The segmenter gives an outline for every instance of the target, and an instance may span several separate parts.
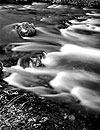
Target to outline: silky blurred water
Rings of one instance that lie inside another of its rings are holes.
[[[64,5],[50,5],[43,3],[34,3],[31,5],[27,5],[21,6],[17,5],[6,5],[0,6],[0,44],[5,46],[6,54],[8,50],[15,52],[23,52],[26,54],[22,57],[20,57],[16,65],[9,67],[3,67],[3,72],[9,72],[10,74],[9,76],[4,78],[4,79],[8,84],[12,85],[16,88],[25,89],[26,91],[30,91],[43,97],[48,98],[55,101],[74,104],[78,107],[80,105],[86,108],[91,109],[96,111],[100,111],[100,10],[84,8],[79,9],[75,7]],[[32,37],[24,37],[20,38],[13,26],[21,22],[25,22],[34,23],[36,31],[36,35]]]

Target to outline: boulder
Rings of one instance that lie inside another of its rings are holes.
[[[43,51],[37,51],[35,52],[34,52],[30,54],[28,54],[19,59],[18,64],[20,66],[24,68],[28,68],[39,67],[43,67],[44,66],[41,61],[43,60],[41,59],[44,59],[46,55],[47,54]]]
[[[17,32],[21,38],[26,37],[33,37],[36,33],[36,31],[33,23],[29,24],[31,23],[25,22],[23,22],[18,24],[14,27]]]

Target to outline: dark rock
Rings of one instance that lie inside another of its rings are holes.
[[[2,56],[5,52],[5,51],[3,46],[0,46],[0,53]]]

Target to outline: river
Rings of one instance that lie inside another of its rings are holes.
[[[3,63],[3,81],[4,81],[15,88],[13,89],[24,90],[27,92],[31,92],[43,98],[46,98],[55,102],[63,103],[67,103],[75,107],[78,112],[81,106],[86,111],[90,111],[97,112],[99,115],[100,109],[100,49],[100,10],[90,8],[79,8],[71,6],[63,5],[50,5],[46,3],[34,3],[31,5],[0,5],[0,43],[1,47],[4,52],[1,55],[1,61],[5,63]],[[35,28],[36,32],[32,37],[25,36],[20,36],[14,27],[18,24],[23,22],[27,22],[32,23]],[[6,64],[3,60],[10,57],[8,56],[13,56],[16,60],[16,62],[9,63],[9,59]]]

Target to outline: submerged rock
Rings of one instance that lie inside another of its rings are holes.
[[[25,22],[21,22],[23,23],[20,23],[14,26],[14,28],[17,32],[21,38],[26,37],[31,37],[35,35],[36,33],[36,31],[33,23],[29,24],[31,23]]]

